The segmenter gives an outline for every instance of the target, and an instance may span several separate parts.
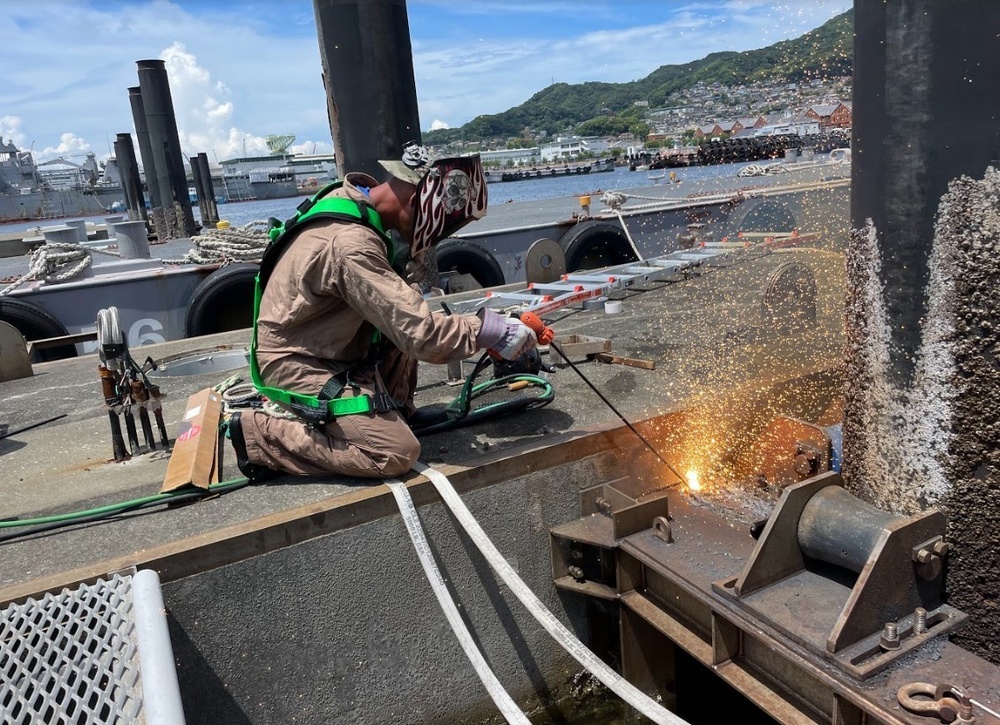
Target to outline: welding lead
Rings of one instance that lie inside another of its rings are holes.
[[[147,450],[152,451],[156,450],[156,445],[153,434],[147,407],[150,397],[146,387],[142,380],[132,380],[131,387],[133,399],[137,401],[139,406],[139,418]]]
[[[110,408],[108,414],[112,433],[112,437],[114,457],[117,462],[128,460],[129,456],[125,447],[125,443],[122,434],[120,422],[117,414]]]
[[[149,384],[147,387],[151,397],[149,407],[154,413],[160,435],[161,443],[164,449],[169,449],[170,443],[165,424],[162,412],[162,404],[160,400],[160,387],[154,384]]]

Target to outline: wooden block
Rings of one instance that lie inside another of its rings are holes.
[[[558,341],[560,347],[567,356],[582,356],[591,355],[597,353],[606,353],[610,351],[612,346],[612,341],[609,339],[591,336],[574,334],[570,334],[560,338]]]
[[[629,358],[621,356],[604,353],[598,353],[593,357],[601,362],[609,364],[617,364],[649,370],[655,370],[655,361]]]

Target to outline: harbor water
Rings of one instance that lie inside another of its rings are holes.
[[[684,182],[728,176],[735,178],[736,172],[747,163],[673,169],[676,178],[680,183],[672,183],[669,178],[670,169],[646,172],[631,171],[626,167],[618,167],[611,172],[562,176],[553,178],[491,183],[488,188],[490,205],[495,207],[500,204],[568,197],[587,194],[596,195],[594,201],[606,190],[635,189],[645,187],[656,188],[658,194],[669,188],[676,189],[678,196],[684,193]],[[219,215],[234,227],[271,217],[284,219],[292,215],[305,196],[288,198],[234,202],[219,205]],[[0,224],[0,234],[31,230],[39,227],[63,224],[62,218]],[[103,224],[107,215],[84,217],[88,222]]]

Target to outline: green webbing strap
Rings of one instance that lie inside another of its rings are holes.
[[[373,409],[371,397],[367,394],[349,398],[338,398],[327,400],[264,385],[260,374],[256,356],[257,346],[257,322],[262,295],[259,274],[255,281],[254,308],[254,324],[252,332],[250,350],[250,369],[252,383],[259,393],[271,400],[287,405],[297,414],[309,423],[321,424],[329,421],[336,417],[354,414],[371,413]]]

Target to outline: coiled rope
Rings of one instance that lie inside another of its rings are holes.
[[[262,220],[256,220],[235,228],[209,229],[192,238],[193,247],[182,258],[162,260],[167,264],[185,264],[189,263],[206,264],[211,263],[259,260],[269,240],[268,234],[269,222]]]
[[[23,284],[35,279],[40,279],[50,283],[64,282],[78,275],[91,265],[93,252],[115,257],[121,256],[116,252],[102,249],[92,249],[76,243],[47,243],[31,254],[29,265],[29,271],[14,282],[0,291],[0,297],[7,295]]]
[[[737,172],[737,177],[752,177],[785,173],[790,169],[786,165],[780,162],[763,165],[754,163],[741,168]]]

